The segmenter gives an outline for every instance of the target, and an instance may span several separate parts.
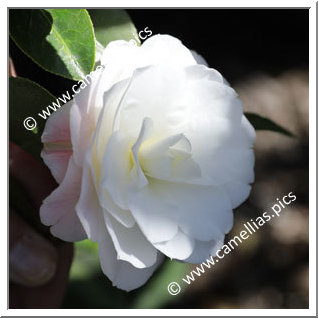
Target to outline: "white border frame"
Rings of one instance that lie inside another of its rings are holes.
[[[224,8],[228,7],[239,8],[251,7],[256,8],[310,8],[309,13],[310,19],[309,26],[310,30],[309,79],[309,153],[310,159],[309,167],[310,171],[309,192],[310,196],[309,203],[309,239],[310,243],[309,270],[309,309],[173,309],[66,309],[7,309],[8,292],[7,287],[8,270],[7,262],[1,261],[1,273],[0,288],[1,292],[0,305],[0,314],[8,316],[93,316],[118,316],[122,315],[137,316],[159,316],[163,315],[184,316],[273,316],[316,316],[316,1],[310,1],[276,0],[260,1],[242,1],[238,2],[229,0],[217,1],[200,0],[192,1],[184,0],[180,2],[176,0],[155,0],[151,2],[145,0],[129,1],[116,0],[102,1],[91,0],[88,7],[104,7],[141,8],[178,8]],[[7,7],[25,7],[26,3],[30,7],[43,7],[43,1],[37,0],[30,0],[26,2],[19,0],[9,1],[5,0],[5,7],[1,7],[1,43],[6,43],[7,50],[1,50],[1,60],[2,88],[6,87],[8,92],[7,64],[8,44],[8,28]],[[7,238],[8,232],[6,211],[8,204],[8,186],[2,193],[2,218],[0,236],[1,251],[7,251]],[[77,7],[86,8],[88,3],[82,0],[74,2],[63,0],[57,0],[51,3],[51,7]],[[2,126],[3,131],[0,137],[2,149],[8,148],[8,120]],[[8,105],[8,94],[4,94],[5,100],[0,109],[0,118],[8,118],[7,110],[4,105]],[[8,161],[1,156],[3,176],[7,174]],[[50,7],[46,1],[45,7]],[[2,179],[2,185],[7,182]]]

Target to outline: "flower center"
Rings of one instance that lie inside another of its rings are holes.
[[[183,182],[201,177],[201,172],[199,167],[192,158],[191,151],[191,145],[188,139],[182,134],[178,134],[159,139],[154,138],[150,138],[153,124],[151,119],[144,118],[141,130],[136,142],[132,145],[130,153],[131,171],[131,176],[136,179],[139,187],[143,187],[148,184],[147,177],[174,182]]]

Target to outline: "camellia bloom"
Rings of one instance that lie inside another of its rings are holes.
[[[114,41],[109,44],[102,54],[101,64],[106,66],[91,74],[91,84],[48,119],[42,138],[44,145],[42,156],[60,186],[43,202],[40,213],[43,224],[50,225],[52,234],[66,241],[78,241],[86,238],[99,243],[99,254],[102,270],[117,287],[126,290],[131,290],[143,285],[159,265],[165,255],[170,258],[193,263],[201,263],[216,252],[223,244],[225,234],[229,232],[233,224],[233,210],[248,197],[254,177],[254,155],[252,147],[255,139],[255,131],[244,115],[242,104],[235,92],[217,71],[202,64],[203,58],[187,49],[178,39],[165,35],[158,35],[150,38],[139,47],[125,41]]]

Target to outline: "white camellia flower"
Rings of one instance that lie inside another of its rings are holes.
[[[243,114],[242,104],[235,92],[217,71],[199,63],[205,60],[189,50],[176,38],[166,35],[158,35],[150,38],[139,47],[125,41],[112,41],[103,52],[100,63],[106,67],[91,74],[91,84],[48,119],[42,138],[44,145],[42,157],[60,186],[43,202],[40,213],[42,222],[50,226],[52,234],[66,241],[78,241],[86,238],[99,243],[99,254],[102,270],[117,287],[126,290],[132,290],[144,284],[159,265],[165,255],[170,258],[193,263],[202,263],[222,246],[225,234],[229,232],[233,224],[233,210],[248,197],[254,177],[254,154],[252,148],[256,132]]]

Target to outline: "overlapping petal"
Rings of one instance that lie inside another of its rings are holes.
[[[160,35],[149,38],[140,48],[126,41],[112,41],[103,52],[101,61],[105,68],[92,76],[91,83],[68,105],[49,119],[42,138],[45,145],[42,156],[60,185],[44,202],[41,211],[42,222],[51,226],[51,232],[62,239],[72,241],[87,238],[99,243],[99,254],[102,270],[117,288],[131,290],[143,285],[162,261],[164,254],[172,259],[194,263],[203,262],[221,248],[225,235],[231,230],[233,223],[233,209],[239,205],[248,197],[254,177],[254,155],[252,147],[255,140],[255,131],[243,114],[243,106],[236,93],[217,70],[209,68],[203,58],[187,49],[179,40],[167,35]],[[70,147],[64,150],[61,141],[65,144],[67,140]]]

